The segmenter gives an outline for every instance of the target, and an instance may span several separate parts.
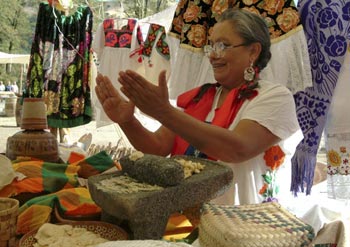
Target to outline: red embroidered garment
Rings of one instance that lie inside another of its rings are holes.
[[[199,120],[204,121],[212,108],[212,106],[215,96],[216,92],[217,84],[211,84],[211,85],[200,98],[199,101],[195,100],[200,92],[202,87],[198,87],[182,94],[178,97],[177,104],[180,107],[184,108],[186,110],[184,112],[190,115]],[[220,108],[215,109],[215,114],[211,124],[225,128],[228,128],[233,121],[235,117],[245,100],[253,98],[259,93],[254,89],[248,97],[242,97],[242,94],[248,90],[246,83],[239,88],[231,90],[227,96],[224,102]],[[171,155],[183,155],[186,151],[189,146],[189,143],[180,137],[176,135],[174,146]],[[211,159],[216,160],[216,157],[208,157]]]

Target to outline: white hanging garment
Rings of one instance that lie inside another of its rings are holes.
[[[93,41],[92,47],[98,58],[98,72],[110,78],[115,88],[119,91],[120,85],[117,80],[119,72],[124,70],[131,69],[138,71],[143,68],[142,59],[138,56],[131,56],[136,50],[140,49],[143,42],[142,35],[137,19],[130,18],[128,19],[121,18],[123,19],[113,18],[115,19],[106,19],[99,26]],[[104,111],[93,90],[92,91],[93,105],[95,106],[96,122],[97,127],[105,126],[113,123],[107,116]]]

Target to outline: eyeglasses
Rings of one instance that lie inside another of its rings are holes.
[[[218,58],[220,58],[224,56],[225,52],[226,49],[235,48],[248,45],[245,43],[244,43],[237,45],[227,45],[222,42],[217,42],[212,45],[208,45],[204,46],[204,52],[207,57],[211,57],[209,56],[211,55],[213,51],[215,55]]]

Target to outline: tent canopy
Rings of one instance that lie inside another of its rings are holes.
[[[29,64],[29,61],[30,55],[22,54],[10,54],[2,52],[0,52],[0,64],[5,64],[9,63],[18,64]]]

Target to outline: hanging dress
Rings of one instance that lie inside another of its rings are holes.
[[[299,18],[298,12],[294,5],[293,0],[277,1],[256,0],[252,1],[240,0],[203,0],[199,1],[181,0],[178,4],[169,34],[170,38],[170,46],[173,53],[174,64],[169,82],[170,97],[175,98],[181,93],[204,83],[215,83],[214,75],[209,60],[203,53],[203,46],[207,44],[212,28],[222,13],[229,7],[244,9],[262,16],[268,24],[272,44],[271,47],[272,58],[267,66],[261,73],[260,78],[281,84],[286,86],[293,92],[304,89],[312,84],[308,53],[306,41]]]
[[[350,117],[348,105],[348,98],[350,94],[350,85],[349,81],[350,71],[350,50],[347,48],[344,60],[339,75],[336,87],[335,87],[328,113],[324,131],[325,137],[325,143],[327,158],[327,190],[329,198],[348,200],[350,197],[350,165],[349,161],[350,153]]]
[[[131,69],[139,71],[143,65],[142,60],[137,54],[131,56],[134,51],[140,49],[143,42],[142,34],[137,19],[131,18],[112,18],[108,19],[105,19],[98,27],[92,46],[94,51],[97,55],[98,65],[98,72],[105,76],[109,77],[114,87],[118,90],[120,89],[120,83],[117,81],[119,72],[124,70]],[[97,127],[105,126],[113,123],[105,113],[102,106],[98,100],[96,95],[93,91],[93,100],[96,122]]]
[[[89,123],[92,117],[90,87],[90,62],[91,56],[90,49],[91,45],[92,19],[92,13],[89,7],[81,6],[72,15],[66,16],[61,12],[46,3],[40,3],[34,39],[32,45],[30,61],[25,88],[24,97],[44,98],[47,109],[47,114],[48,126],[56,128],[67,128],[74,127]]]
[[[304,138],[298,145],[292,160],[292,182],[291,189],[295,194],[305,191],[308,196],[311,192],[311,189],[313,185],[313,181],[318,149],[327,119],[327,115],[330,108],[334,91],[341,74],[341,70],[344,63],[349,46],[350,31],[349,26],[350,14],[349,16],[350,5],[349,1],[342,0],[333,2],[326,0],[299,0],[299,11],[304,29],[309,51],[309,57],[311,62],[312,86],[295,94],[294,96],[297,108],[297,114],[300,126],[303,132]]]

